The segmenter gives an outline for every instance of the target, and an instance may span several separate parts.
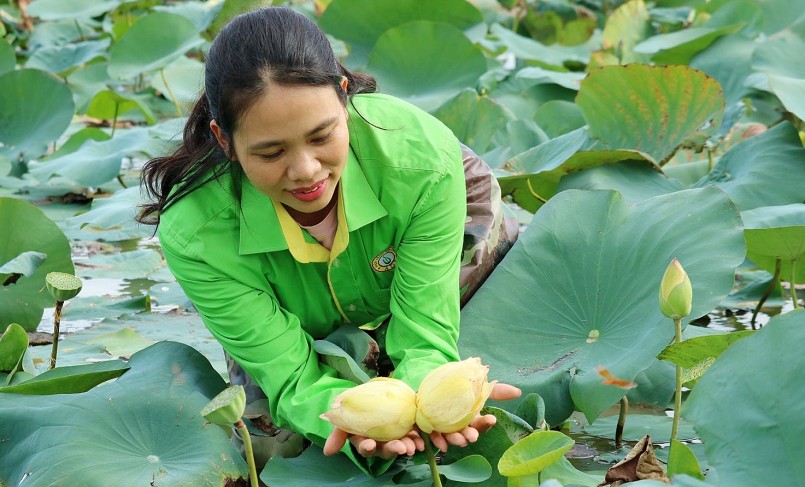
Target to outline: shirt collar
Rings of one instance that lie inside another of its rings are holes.
[[[301,232],[301,227],[292,228],[288,223],[290,217],[281,205],[273,203],[270,198],[253,186],[246,176],[242,174],[242,187],[240,221],[240,236],[239,251],[241,255],[270,252],[289,249],[288,241],[298,242]],[[340,180],[339,191],[344,210],[338,212],[339,227],[343,227],[344,219],[350,232],[358,229],[387,215],[387,211],[380,202],[368,181],[354,150],[350,147],[348,159]],[[282,221],[286,222],[286,232],[283,232]],[[322,260],[317,256],[314,261]],[[324,247],[318,246],[326,252]]]

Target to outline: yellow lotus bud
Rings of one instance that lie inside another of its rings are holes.
[[[333,402],[330,410],[320,416],[337,427],[349,433],[364,436],[379,441],[387,441],[402,438],[412,430],[416,414],[416,392],[409,386],[400,380],[383,377],[379,377],[349,389],[338,395]]]
[[[659,292],[659,302],[661,312],[666,316],[672,319],[680,319],[690,313],[692,304],[692,287],[687,274],[677,259],[673,259],[667,268],[662,279]]]
[[[416,396],[417,411],[416,416],[416,423],[423,432],[429,433],[435,430],[442,433],[458,432],[468,426],[484,405],[496,382],[487,383],[488,365],[482,365],[480,358],[472,357],[460,362],[451,362],[438,367],[430,372],[421,383]]]

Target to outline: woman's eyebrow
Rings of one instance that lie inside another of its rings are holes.
[[[247,147],[247,151],[256,151],[263,150],[276,145],[281,145],[283,141],[262,141]],[[324,129],[328,127],[337,121],[339,117],[335,116],[324,121],[311,130],[306,133],[304,137],[309,137]]]

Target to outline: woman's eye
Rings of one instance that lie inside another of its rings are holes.
[[[259,154],[259,157],[269,160],[275,159],[282,155],[282,150],[277,152],[266,154]]]
[[[325,135],[311,140],[313,141],[311,142],[318,144],[326,142],[330,137],[332,133],[333,132],[330,132]]]

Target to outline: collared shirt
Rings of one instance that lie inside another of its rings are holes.
[[[338,226],[331,251],[326,250],[284,211],[243,177],[240,203],[236,198],[231,174],[196,189],[161,215],[159,235],[167,263],[214,337],[266,393],[273,420],[278,426],[290,428],[321,445],[333,427],[318,416],[328,410],[335,396],[355,384],[340,378],[332,368],[320,362],[311,342],[326,336],[340,326],[360,326],[389,318],[385,346],[395,368],[394,376],[416,388],[426,373],[442,363],[459,359],[457,348],[459,317],[459,269],[466,209],[466,192],[460,145],[451,131],[432,116],[400,100],[381,94],[356,95],[349,107],[350,152],[338,189]]]

